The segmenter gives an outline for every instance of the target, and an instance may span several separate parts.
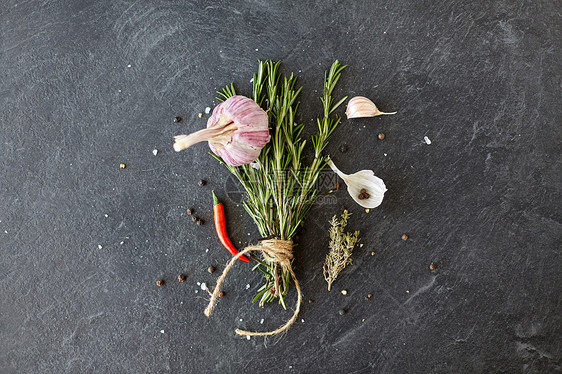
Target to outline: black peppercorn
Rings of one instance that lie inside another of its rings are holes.
[[[205,186],[207,182],[204,180],[200,180],[198,183],[199,186]]]
[[[179,283],[180,282],[184,282],[186,278],[185,275],[181,274],[179,274],[177,279]]]
[[[165,284],[164,280],[160,280],[162,279],[158,280],[157,281],[156,283],[158,287],[163,286]]]
[[[193,222],[195,222],[199,219],[195,216],[191,216],[193,217],[191,218]]]
[[[429,267],[430,269],[431,270],[436,270],[437,266],[433,263],[431,263]]]
[[[213,273],[215,270],[216,269],[212,266],[211,265],[208,269],[209,274],[210,273]]]
[[[342,309],[340,311],[339,309],[339,314],[343,316],[344,315],[346,314],[346,310]]]
[[[197,225],[201,226],[202,225],[203,225],[205,221],[202,219],[198,219],[197,221]]]
[[[181,122],[182,118],[178,116],[177,115],[174,119],[174,122]]]
[[[225,296],[225,294],[222,290],[219,294],[220,299],[221,298]]]
[[[192,215],[194,213],[194,209],[193,208],[189,208],[188,210],[187,208],[187,213],[188,215]]]

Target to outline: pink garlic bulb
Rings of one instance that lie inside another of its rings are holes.
[[[262,148],[270,141],[267,113],[254,101],[241,95],[235,95],[215,107],[211,116],[207,122],[207,128],[188,135],[181,135],[175,136],[174,150],[178,152],[202,141],[208,141],[210,149],[232,167],[251,163],[258,158]]]

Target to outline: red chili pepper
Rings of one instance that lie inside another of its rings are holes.
[[[213,200],[214,220],[215,226],[219,239],[225,248],[233,255],[237,255],[239,252],[234,246],[230,240],[227,234],[225,220],[225,216],[224,209],[223,205],[214,192],[212,191],[213,196]],[[250,262],[249,259],[242,255],[239,259],[246,262]]]

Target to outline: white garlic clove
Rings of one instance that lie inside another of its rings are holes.
[[[348,191],[353,199],[361,206],[367,208],[373,208],[378,207],[383,202],[384,194],[387,190],[385,185],[382,179],[375,176],[373,170],[363,170],[348,176],[346,183],[348,187]],[[360,198],[363,189],[365,189],[368,197],[364,198]]]
[[[361,96],[356,96],[349,101],[346,111],[346,115],[348,119],[354,118],[358,118],[371,117],[382,115],[390,115],[398,113],[396,112],[381,112],[371,100],[365,97]]]
[[[327,164],[332,170],[342,178],[348,187],[348,191],[353,199],[360,205],[365,208],[373,208],[377,207],[383,202],[384,194],[387,190],[385,185],[382,179],[375,176],[373,170],[362,170],[356,173],[348,175],[340,171],[330,159]]]

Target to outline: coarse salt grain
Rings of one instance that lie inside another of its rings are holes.
[[[160,333],[165,333],[165,330],[160,330]]]
[[[102,249],[103,248],[101,244],[99,244],[98,247],[98,249]],[[6,231],[6,233],[7,233],[7,232]]]
[[[158,153],[158,150],[156,149],[155,148],[152,152],[155,157]]]
[[[205,109],[205,113],[208,114],[210,113],[211,109],[210,107],[206,107]]]
[[[260,322],[260,324],[263,324],[264,323],[264,319],[261,319]]]
[[[202,282],[204,283],[201,283],[201,290],[206,290],[207,288],[207,287],[206,283]]]
[[[246,289],[249,289],[250,288],[250,284],[247,284],[246,287]]]
[[[432,144],[431,140],[426,136],[424,136],[424,141],[427,142],[425,143],[429,145]]]
[[[247,336],[247,340],[251,340],[251,338],[248,334]]]

